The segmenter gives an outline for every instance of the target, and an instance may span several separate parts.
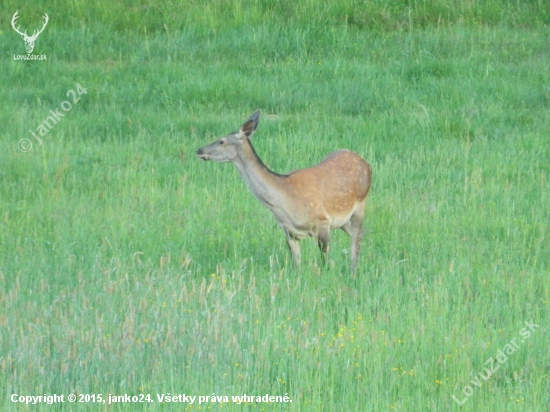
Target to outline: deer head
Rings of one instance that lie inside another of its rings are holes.
[[[12,19],[11,24],[14,30],[19,34],[20,34],[25,42],[25,46],[28,54],[32,53],[36,40],[39,35],[44,29],[48,23],[49,19],[47,14],[44,15],[44,23],[41,29],[37,31],[35,30],[31,36],[28,36],[26,32],[21,32],[17,26],[16,28],[16,21],[18,17],[18,12],[17,10]]]
[[[211,160],[217,162],[236,162],[238,157],[243,153],[243,145],[247,144],[247,141],[257,128],[259,123],[260,111],[258,110],[242,125],[238,132],[232,133],[209,145],[198,150],[196,155],[203,160]]]

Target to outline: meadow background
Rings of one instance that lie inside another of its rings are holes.
[[[51,1],[4,0],[0,6],[0,402],[2,411],[181,411],[185,410],[292,411],[550,411],[549,291],[550,153],[550,4],[544,0],[340,0],[225,0]],[[283,236],[271,215],[249,193],[232,165],[200,162],[194,150],[234,130],[256,109],[262,109],[260,127],[252,140],[260,156],[274,171],[285,172],[313,165],[331,151],[346,147],[362,155],[373,166],[373,184],[367,209],[360,268],[356,277],[350,275],[347,251],[350,239],[342,232],[333,232],[329,268],[322,268],[314,240],[303,241],[303,266],[294,270]],[[233,395],[289,395],[293,403],[125,404],[90,404],[24,405],[10,402],[12,395],[64,394],[144,394]],[[34,53],[48,55],[45,61],[14,61],[13,54],[25,54],[24,42],[9,24],[17,9],[21,27],[32,34],[46,12],[51,20],[37,40]],[[88,91],[38,143],[30,134],[79,84]],[[480,388],[470,383],[513,338],[520,346]],[[525,320],[541,326],[521,341]],[[26,137],[34,146],[24,153],[17,143]],[[465,385],[473,388],[471,397],[464,396]]]

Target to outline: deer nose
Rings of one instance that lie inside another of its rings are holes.
[[[198,157],[203,160],[209,160],[209,156],[208,155],[204,153],[202,148],[201,148],[196,151],[197,158]]]

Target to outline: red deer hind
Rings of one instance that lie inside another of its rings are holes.
[[[311,236],[316,238],[324,261],[327,254],[331,229],[340,228],[351,237],[351,262],[352,272],[356,271],[363,231],[362,227],[367,197],[371,184],[372,171],[370,165],[356,153],[348,150],[335,151],[326,156],[322,162],[312,167],[281,175],[273,172],[265,166],[254,150],[250,140],[259,123],[260,111],[256,111],[240,128],[238,132],[232,133],[209,145],[198,149],[195,155],[204,160],[211,160],[217,162],[233,162],[245,183],[257,199],[272,212],[286,236],[287,243],[293,257],[294,265],[299,266],[301,259],[299,239]]]

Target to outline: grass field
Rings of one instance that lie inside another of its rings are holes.
[[[0,124],[0,406],[2,411],[477,411],[550,411],[550,183],[550,5],[546,1],[308,0],[303,2],[265,0],[161,1],[5,0],[0,6]],[[357,277],[350,276],[349,239],[342,231],[332,233],[329,267],[323,268],[314,240],[302,241],[303,265],[294,270],[283,235],[270,213],[251,196],[232,165],[200,162],[195,150],[236,129],[257,109],[263,110],[260,126],[253,139],[258,154],[273,170],[282,173],[315,164],[330,152],[344,147],[356,151],[373,166],[373,183],[365,220],[366,229]],[[29,33],[40,27],[45,12],[50,21],[37,40],[33,54],[48,56],[42,61],[14,61],[14,55],[25,55],[25,43],[9,24],[17,9],[21,28]],[[25,405],[18,396],[64,395],[64,403]],[[291,402],[238,401],[231,396],[278,396]],[[157,396],[197,396],[193,403],[160,403]],[[110,402],[109,394],[142,397],[146,403]],[[42,124],[55,111],[62,114],[45,135]],[[77,403],[68,402],[68,394],[77,394]]]

